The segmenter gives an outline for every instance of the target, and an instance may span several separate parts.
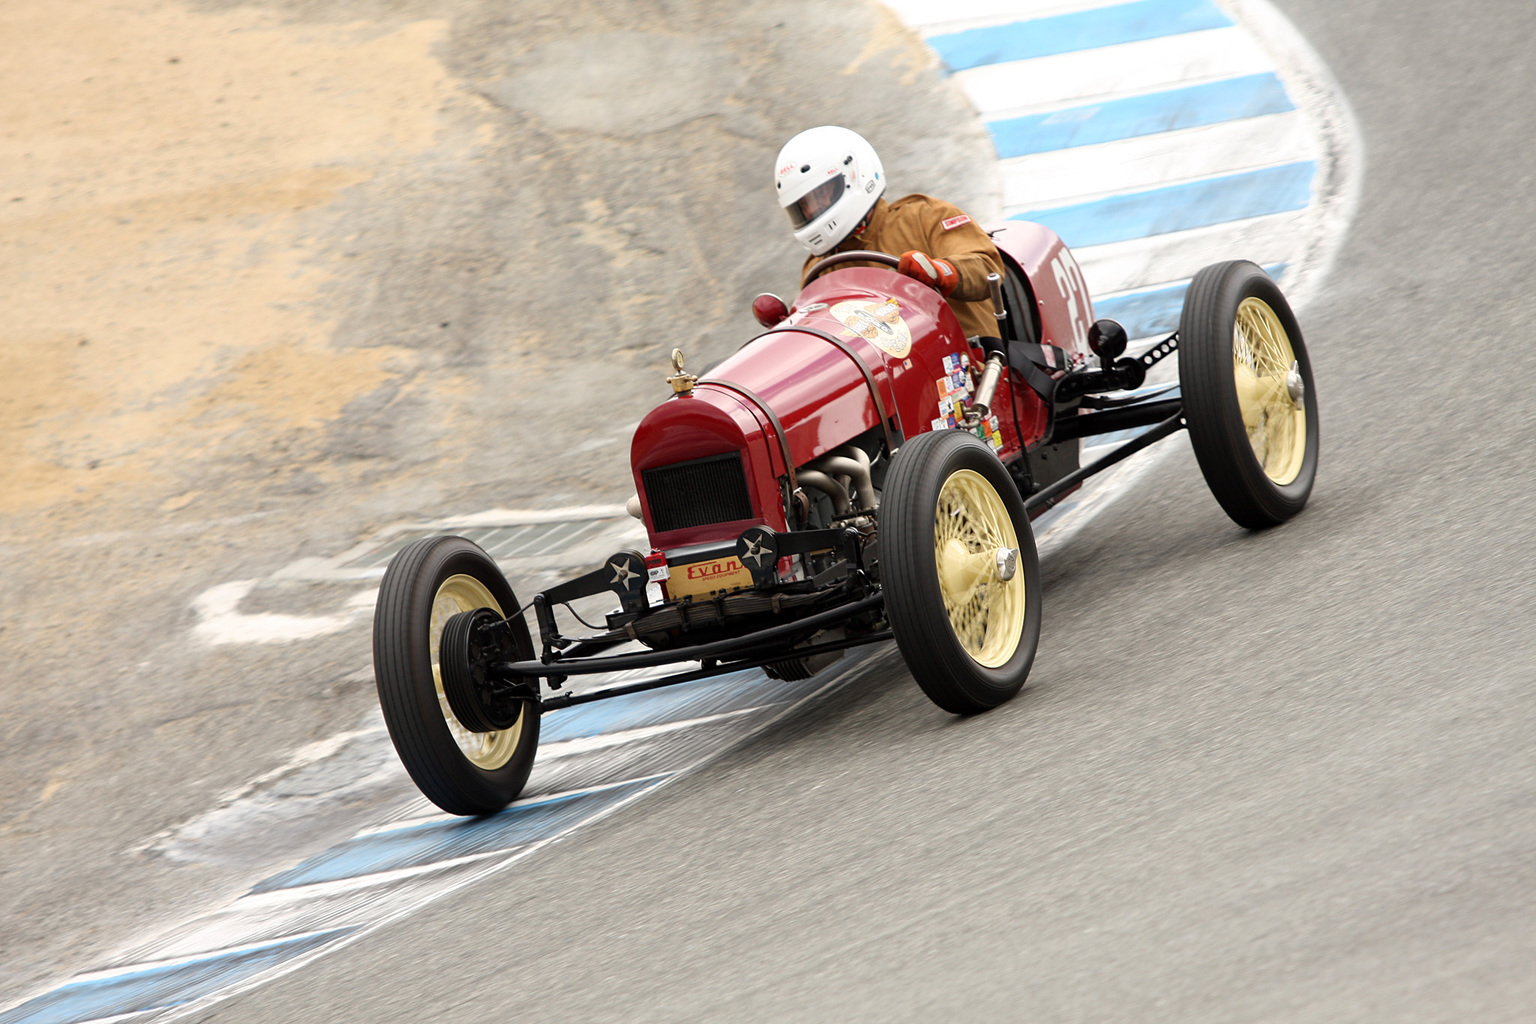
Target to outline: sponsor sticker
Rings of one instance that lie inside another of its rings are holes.
[[[969,395],[972,389],[972,385],[968,374],[962,371],[957,372],[935,380],[935,390],[941,404],[952,396],[959,395]]]
[[[850,300],[831,306],[830,315],[845,327],[843,335],[862,337],[896,358],[905,358],[911,350],[912,340],[910,331],[901,316],[901,302],[892,296],[877,302]]]
[[[735,556],[703,561],[674,568],[668,581],[669,596],[675,600],[685,596],[706,594],[717,591],[738,589],[753,586],[752,574]]]
[[[943,367],[946,375],[965,379],[965,388],[970,388],[969,371],[971,362],[967,354],[960,353],[950,353],[943,357]]]
[[[970,217],[962,214],[942,221],[942,225],[945,230],[951,230],[972,222]]]
[[[657,582],[669,579],[671,574],[667,562],[665,552],[654,551],[646,557],[647,575],[648,582]]]

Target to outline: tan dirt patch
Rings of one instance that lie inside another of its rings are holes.
[[[441,21],[420,21],[389,32],[360,25],[295,26],[247,8],[207,15],[173,4],[77,3],[6,6],[0,13],[0,200],[0,513],[39,510],[62,502],[89,503],[108,493],[179,486],[163,472],[165,460],[270,444],[271,432],[311,431],[409,365],[402,349],[333,347],[329,320],[319,310],[319,289],[331,276],[306,247],[301,216],[435,142],[440,107],[455,88],[431,50],[446,30]]]

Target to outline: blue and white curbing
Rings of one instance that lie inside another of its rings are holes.
[[[1115,316],[1138,338],[1173,330],[1188,278],[1204,264],[1238,256],[1280,272],[1294,300],[1321,278],[1348,222],[1361,164],[1349,112],[1325,69],[1290,24],[1264,0],[1143,0],[1111,4],[1096,0],[885,0],[932,46],[989,127],[999,154],[1005,216],[1049,224],[1075,250],[1101,315]],[[170,928],[103,965],[0,1012],[0,1024],[71,1024],[102,1020],[149,1021],[177,1016],[278,977],[446,894],[505,867],[699,766],[826,689],[848,684],[881,661],[863,651],[838,670],[803,682],[777,682],[754,671],[556,712],[545,720],[539,760],[526,797],[500,815],[471,820],[447,818],[419,799],[409,800],[387,820],[259,882],[231,904]],[[1059,543],[1107,502],[1114,487],[1099,487],[1036,523],[1043,551]],[[215,609],[216,635],[257,640],[293,624],[237,616],[235,595]],[[384,744],[378,725],[348,736]],[[329,620],[305,625],[323,633],[339,627]]]
[[[1203,265],[1231,258],[1249,258],[1279,275],[1294,300],[1304,299],[1310,281],[1320,277],[1347,223],[1361,167],[1350,113],[1326,69],[1291,25],[1264,0],[1139,0],[1129,3],[1045,0],[887,0],[934,49],[989,128],[1000,160],[1004,216],[1041,222],[1057,232],[1078,257],[1099,315],[1121,319],[1133,339],[1175,330],[1187,282]]]

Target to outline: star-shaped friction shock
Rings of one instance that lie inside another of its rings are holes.
[[[609,568],[613,569],[615,573],[614,578],[609,582],[612,584],[622,584],[627,588],[629,584],[629,580],[636,575],[631,569],[627,561],[620,560],[613,563],[609,563]]]
[[[750,541],[746,551],[743,555],[743,560],[752,559],[757,567],[761,568],[764,559],[768,552],[767,548],[763,545],[761,537],[755,537]]]

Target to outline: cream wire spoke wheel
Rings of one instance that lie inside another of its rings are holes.
[[[1234,382],[1245,428],[1255,456],[1269,478],[1278,484],[1290,484],[1300,472],[1306,448],[1306,420],[1303,402],[1293,397],[1288,386],[1292,373],[1300,371],[1287,334],[1273,309],[1262,300],[1251,296],[1239,304],[1234,324]]]
[[[1179,363],[1184,415],[1193,448],[1211,492],[1234,522],[1253,529],[1276,525],[1299,513],[1310,495],[1316,472],[1318,449],[1318,415],[1310,361],[1295,317],[1278,286],[1261,268],[1244,260],[1205,267],[1193,280],[1185,297],[1179,332]]]
[[[539,736],[538,705],[525,701],[516,716],[509,727],[488,732],[469,729],[455,716],[443,686],[442,645],[445,626],[458,614],[483,609],[499,620],[510,611],[511,646],[520,660],[533,658],[532,640],[509,585],[489,555],[472,542],[458,537],[432,537],[408,545],[393,558],[381,583],[374,621],[374,666],[381,707],[394,746],[413,781],[430,800],[451,814],[485,814],[501,810],[519,795],[531,771]]]
[[[443,686],[440,653],[442,630],[448,619],[459,612],[489,607],[505,618],[505,611],[483,583],[471,576],[460,574],[443,581],[434,597],[429,623],[429,645],[434,685],[440,708],[454,741],[472,763],[483,769],[496,769],[506,764],[516,752],[523,718],[509,729],[487,732],[474,732],[462,725],[452,711]]]
[[[1009,580],[999,578],[999,552],[1017,551],[1018,542],[999,495],[983,477],[971,470],[960,470],[946,480],[938,499],[934,520],[934,553],[944,605],[955,634],[972,658],[982,665],[994,668],[1007,662],[1017,648],[1023,623],[1025,580],[1015,572]]]
[[[936,705],[960,715],[985,711],[1011,698],[1024,684],[1038,644],[1040,619],[1038,558],[1020,493],[990,447],[965,431],[943,430],[920,435],[901,447],[888,474],[880,511],[881,582],[892,633],[915,680]]]

